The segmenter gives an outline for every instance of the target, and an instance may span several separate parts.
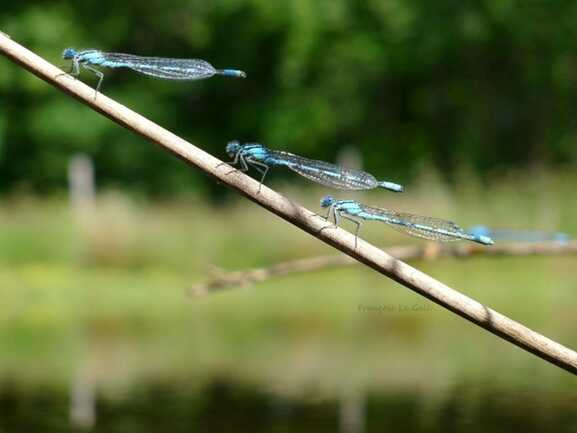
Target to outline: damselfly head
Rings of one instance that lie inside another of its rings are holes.
[[[77,51],[73,48],[66,48],[63,52],[63,58],[67,60],[73,59],[77,54]]]
[[[335,199],[332,196],[328,195],[324,197],[323,197],[320,202],[320,206],[324,208],[329,207],[333,204],[335,203]]]
[[[233,157],[237,154],[240,149],[241,145],[240,144],[237,140],[234,140],[229,142],[226,146],[226,150],[227,154],[231,157]]]

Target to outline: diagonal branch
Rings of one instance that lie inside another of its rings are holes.
[[[421,246],[413,245],[386,247],[384,251],[400,260],[409,261],[422,259],[431,260],[443,257],[451,257],[468,258],[480,256],[518,256],[541,255],[562,255],[577,254],[577,240],[565,243],[553,242],[527,243],[505,243],[486,248],[472,244],[453,245],[449,244],[442,245],[427,243]],[[277,277],[300,273],[319,271],[326,268],[349,266],[359,263],[350,256],[342,254],[338,255],[326,255],[280,262],[268,267],[226,272],[220,269],[212,270],[210,280],[192,286],[189,290],[191,296],[200,296],[236,287],[245,287]]]
[[[61,70],[8,37],[0,33],[0,52],[8,58],[52,85],[106,116],[120,125],[136,133],[187,162],[271,212],[306,232],[386,276],[496,335],[572,373],[577,375],[577,353],[464,295],[388,254],[363,240],[359,240],[356,249],[354,236],[341,228],[321,230],[332,226],[314,213],[296,204],[265,186],[259,191],[259,182],[237,171],[230,174],[231,166],[222,165],[220,160],[124,106],[101,94],[94,100],[94,90],[81,82],[63,74]]]

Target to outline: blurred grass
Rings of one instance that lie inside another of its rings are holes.
[[[211,266],[233,269],[271,264],[281,260],[335,252],[250,203],[241,200],[215,207],[195,200],[149,204],[112,191],[99,196],[93,217],[79,225],[64,200],[15,197],[0,203],[0,380],[66,386],[75,370],[87,367],[103,386],[118,387],[154,377],[178,381],[183,377],[198,383],[217,377],[259,382],[283,392],[336,392],[344,385],[370,387],[406,385],[436,389],[460,379],[530,384],[543,389],[570,390],[566,374],[482,331],[362,266],[281,278],[247,289],[235,290],[200,299],[188,299],[185,288],[205,278]],[[464,175],[451,191],[433,173],[428,174],[401,196],[382,192],[354,195],[367,203],[452,219],[465,227],[481,223],[496,227],[538,228],[577,233],[577,205],[571,201],[576,175],[539,173],[503,176],[486,186]],[[497,258],[453,259],[415,263],[418,268],[536,330],[571,347],[577,347],[574,313],[577,303],[576,257],[522,258]],[[361,235],[379,245],[419,242],[375,224],[365,224]],[[315,210],[324,191],[280,184],[279,188],[290,197],[304,197],[302,203]],[[361,312],[361,306],[384,307],[384,312]]]

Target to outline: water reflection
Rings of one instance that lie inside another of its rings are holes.
[[[200,387],[192,383],[159,383],[135,387],[122,393],[97,392],[93,408],[87,411],[94,410],[94,427],[78,427],[87,418],[69,416],[74,400],[74,391],[51,389],[31,389],[5,382],[0,388],[0,431],[13,433],[86,431],[116,433],[161,431],[180,432],[220,432],[241,431],[264,432],[330,432],[355,433],[389,431],[418,432],[442,432],[455,431],[480,432],[501,431],[529,433],[546,431],[573,432],[577,426],[576,395],[558,394],[540,395],[524,393],[522,389],[499,390],[496,384],[460,384],[440,395],[431,395],[415,390],[384,390],[378,394],[352,390],[337,396],[316,396],[312,393],[305,396],[294,397],[281,396],[263,389],[234,383],[219,381]],[[83,405],[90,404],[90,399],[84,398]]]

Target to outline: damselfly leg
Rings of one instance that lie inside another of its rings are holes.
[[[86,69],[94,73],[98,78],[99,79],[96,87],[95,92],[94,99],[98,98],[97,97],[97,94],[100,92],[100,88],[103,80],[104,75],[102,72],[87,64],[83,63],[82,66]]]
[[[359,221],[351,217],[344,214],[340,214],[342,217],[352,222],[356,225],[355,236],[355,250],[357,247],[358,239],[358,235],[362,222]]]
[[[247,162],[257,170],[262,175],[257,193],[258,195],[261,191],[262,185],[267,174],[269,169],[269,166],[261,162],[257,161],[250,157],[247,157]]]

